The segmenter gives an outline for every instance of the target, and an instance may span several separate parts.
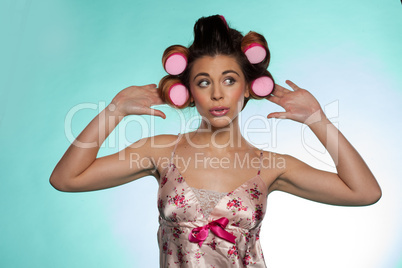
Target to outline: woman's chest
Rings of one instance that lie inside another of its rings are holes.
[[[194,190],[188,185],[186,180],[173,164],[161,178],[158,194],[158,207],[161,217],[170,222],[177,223],[183,223],[208,222],[223,217],[228,218],[230,225],[247,229],[251,229],[258,225],[262,220],[265,213],[267,198],[267,188],[259,175],[254,176],[230,191],[219,200],[211,210],[208,217],[205,217],[202,205]]]

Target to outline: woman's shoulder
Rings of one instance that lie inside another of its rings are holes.
[[[249,146],[251,149],[255,154],[260,156],[260,155],[265,158],[265,157],[280,158],[278,157],[286,158],[287,155],[275,152],[270,150],[264,149],[259,148],[253,145],[249,144]],[[261,154],[262,152],[262,156]]]
[[[263,155],[263,157],[267,157],[282,158],[287,158],[288,156],[287,154],[283,154],[273,151],[263,149],[255,148],[256,152],[258,153],[262,153]]]
[[[148,149],[153,151],[154,152],[158,155],[162,154],[163,155],[170,152],[174,147],[178,140],[178,135],[170,134],[160,134],[162,135],[157,135],[149,137],[148,137],[146,141]]]
[[[261,158],[262,163],[263,167],[267,167],[272,170],[273,169],[283,170],[286,166],[287,161],[289,161],[289,158],[293,158],[287,154],[283,154],[276,152],[268,150],[260,149],[256,148],[256,152],[261,153],[262,153]]]
[[[153,157],[153,158],[167,155],[173,149],[175,144],[178,139],[178,135],[163,134],[161,135],[157,135],[153,136],[145,137],[135,142],[127,147],[126,150],[135,152],[142,151],[144,156]]]
[[[179,135],[169,134],[159,134],[161,135],[156,135],[149,138],[151,142],[153,142],[154,145],[160,145],[173,146],[176,142],[178,139]]]

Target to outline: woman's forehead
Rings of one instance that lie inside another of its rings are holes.
[[[205,56],[196,60],[193,65],[191,72],[191,77],[195,76],[199,73],[207,73],[211,75],[216,74],[214,75],[219,75],[223,72],[229,70],[233,70],[242,75],[242,71],[239,65],[234,57],[225,55],[217,55],[212,57],[210,56]]]

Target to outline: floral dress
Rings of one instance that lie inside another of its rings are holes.
[[[158,241],[160,252],[160,267],[266,267],[259,239],[260,228],[265,213],[267,201],[267,187],[259,175],[260,169],[255,176],[251,178],[234,190],[226,194],[218,201],[209,214],[205,213],[195,191],[189,186],[172,161],[177,142],[169,165],[161,174],[158,193],[159,227],[158,234]],[[261,150],[260,159],[260,167],[262,152]]]

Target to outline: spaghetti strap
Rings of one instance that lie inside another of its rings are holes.
[[[262,164],[262,162],[263,150],[260,150],[260,163],[259,168],[257,174],[258,175],[260,175]]]
[[[180,134],[179,132],[178,137],[175,144],[174,148],[171,154],[170,164],[171,163],[172,163],[175,152],[175,151],[180,140],[182,136],[181,132]]]

